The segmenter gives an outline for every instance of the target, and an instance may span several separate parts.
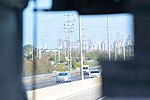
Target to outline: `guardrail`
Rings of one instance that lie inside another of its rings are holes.
[[[38,82],[48,80],[54,77],[56,77],[56,73],[53,73],[49,74],[45,74],[32,76],[24,77],[23,76],[23,81],[25,84],[29,84],[32,83],[33,79],[33,77],[37,80],[35,81]],[[77,76],[75,75],[80,74],[80,71],[78,70],[72,70],[74,71],[69,71],[69,73],[70,73],[72,77]]]
[[[33,93],[36,98],[36,100],[55,100],[65,97],[81,92],[87,90],[98,86],[101,85],[101,78],[90,78],[92,79],[87,79],[73,82],[69,83],[66,83],[62,84],[49,87],[39,89],[31,91],[29,91],[27,92],[28,98],[28,100],[33,100]]]
[[[26,85],[27,84],[33,83],[33,77],[35,78],[36,82],[39,82],[48,80],[56,76],[56,73],[53,73],[49,74],[45,74],[32,76],[24,77],[23,76],[23,81]],[[80,75],[80,70],[72,70],[74,71],[69,71],[69,73],[70,73],[72,77],[77,76],[77,74]],[[100,68],[100,66],[93,66],[95,67],[90,67],[90,69],[93,69]]]

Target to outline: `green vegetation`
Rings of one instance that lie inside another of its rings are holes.
[[[28,76],[32,75],[33,62],[33,58],[36,62],[36,74],[45,74],[52,73],[54,71],[67,71],[71,69],[69,68],[68,67],[68,60],[66,59],[68,52],[66,51],[61,51],[60,53],[56,52],[47,52],[45,49],[41,50],[40,57],[39,54],[39,49],[38,51],[35,47],[33,51],[33,46],[31,45],[27,45],[23,47],[24,60],[23,69],[24,67],[23,76]],[[107,51],[102,52],[98,50],[95,50],[95,51],[83,52],[83,63],[84,65],[95,66],[100,65],[102,61],[109,60],[108,53]],[[79,50],[75,51],[71,51],[72,60],[71,61],[72,66],[71,70],[78,69],[80,69],[80,54]],[[123,60],[123,53],[117,53],[116,55],[114,51],[110,53],[111,57],[111,60]],[[131,57],[128,53],[127,51],[126,53],[126,59],[130,59]],[[34,59],[33,57],[34,55]]]
[[[36,73],[35,73],[36,75],[43,74],[48,74],[53,72],[54,71],[67,71],[70,69],[65,65],[67,64],[63,64],[59,63],[61,64],[55,63],[58,62],[58,60],[55,62],[55,54],[53,53],[46,53],[45,49],[42,53],[41,51],[41,58],[39,58],[37,54],[39,53],[36,51],[39,51],[35,48],[32,52],[32,49],[30,49],[34,46],[28,45],[27,45],[23,47],[23,52],[24,56],[22,57],[24,57],[23,68],[24,69],[23,72],[23,76],[31,76],[33,73],[33,58],[32,58],[34,54],[34,56],[36,64]],[[61,60],[61,62],[65,62],[67,60]],[[56,58],[57,60],[57,56]]]
[[[75,69],[76,69],[76,61],[74,57],[72,60],[72,68]]]

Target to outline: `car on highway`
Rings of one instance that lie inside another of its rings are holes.
[[[83,71],[84,75],[90,74],[89,73],[89,65],[83,65]]]
[[[56,83],[65,82],[71,82],[72,78],[71,80],[71,76],[69,72],[59,72],[56,77]]]
[[[101,71],[100,71],[96,69],[95,70],[91,70],[89,73],[89,78],[91,78],[100,77],[101,75]]]

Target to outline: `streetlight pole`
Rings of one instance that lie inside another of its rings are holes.
[[[122,37],[123,49],[123,58],[125,61],[125,38],[124,40],[125,37],[123,28],[124,20],[123,22],[124,18],[124,14],[122,17]]]
[[[83,50],[82,45],[82,37],[83,39],[82,34],[82,29],[81,24],[82,24],[81,20],[81,16],[79,16],[79,34],[80,38],[79,36],[80,40],[80,63],[81,75],[81,79],[84,80],[83,66],[83,57],[82,50],[83,52],[82,48]]]
[[[54,52],[55,56],[55,67],[57,62],[56,53],[56,48]]]
[[[83,34],[83,30],[87,30],[83,28],[82,29],[82,43],[83,55],[83,59],[85,62],[85,57],[86,47],[86,43],[84,43],[85,34],[84,36]]]
[[[109,28],[108,17],[108,13],[107,15],[107,33],[108,45],[108,52],[109,62],[111,58],[110,51],[110,35]]]
[[[67,42],[68,54],[68,66],[70,69],[71,71],[72,66],[71,61],[72,63],[71,49],[70,37],[70,33],[71,35],[74,31],[70,29],[74,29],[74,23],[72,23],[76,20],[74,19],[75,20],[70,20],[70,18],[69,17],[74,15],[72,14],[64,14],[65,17],[66,15],[68,19],[67,20],[65,24],[63,25],[67,27],[67,28],[64,27],[64,29],[65,29],[69,30],[65,33],[68,33],[68,39],[67,40],[68,44]],[[71,23],[71,24],[70,25],[70,23]]]
[[[58,63],[60,63],[60,49],[58,47]]]
[[[34,0],[34,6],[33,4],[34,8],[33,7],[34,11],[33,18],[33,62],[32,73],[33,71],[32,76],[32,82],[33,80],[32,89],[33,90],[37,89],[36,88],[36,78],[35,80],[36,70],[37,62],[36,58],[37,56],[35,48],[37,48],[37,23],[38,25],[37,21],[38,19],[37,15],[37,11],[35,9],[37,9],[37,0]],[[36,100],[36,93],[34,92],[32,93],[33,99],[34,100]],[[38,54],[38,51],[37,52]]]
[[[115,62],[117,59],[117,47],[118,41],[116,40],[114,44],[115,50]]]

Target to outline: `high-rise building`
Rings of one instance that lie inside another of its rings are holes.
[[[106,51],[107,49],[106,48],[106,44],[104,40],[101,44],[101,51]]]

